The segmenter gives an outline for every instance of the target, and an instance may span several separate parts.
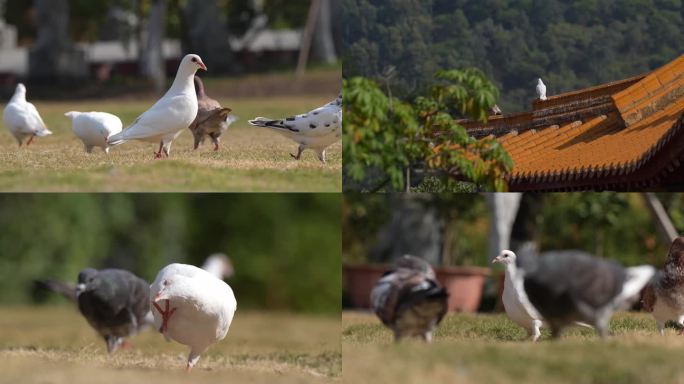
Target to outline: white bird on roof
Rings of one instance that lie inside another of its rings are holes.
[[[209,346],[225,338],[227,334],[237,307],[237,302],[230,286],[210,273],[194,266],[182,264],[170,264],[161,270],[150,287],[150,295],[152,303],[155,327],[162,333],[167,340],[172,339],[191,348],[187,363],[187,370],[193,369],[202,354]]]
[[[185,129],[187,129],[197,116],[198,104],[193,81],[197,69],[207,70],[200,57],[194,54],[189,54],[184,57],[181,62],[172,86],[163,97],[148,110],[138,117],[128,128],[117,134],[111,136],[108,141],[109,145],[114,146],[130,140],[140,140],[160,143],[159,151],[155,153],[155,158],[161,158],[163,152],[168,158],[172,141]]]
[[[122,121],[116,116],[108,113],[100,112],[85,112],[71,111],[64,114],[72,120],[72,129],[74,133],[83,143],[87,153],[91,153],[94,147],[100,147],[105,153],[109,153],[109,146],[107,141],[110,136],[121,132],[122,128]]]
[[[299,144],[297,155],[291,154],[292,157],[299,160],[303,151],[310,148],[316,152],[320,161],[325,163],[325,157],[326,149],[341,138],[342,116],[342,94],[340,93],[336,99],[322,107],[313,110],[308,113],[286,118],[287,119],[274,120],[262,117],[258,117],[253,120],[249,121],[249,124],[260,127],[270,128]]]
[[[15,138],[20,146],[21,146],[25,137],[29,136],[27,143],[28,147],[36,136],[41,137],[53,134],[46,126],[34,105],[26,100],[26,88],[23,84],[19,83],[16,88],[14,94],[5,108],[3,114],[3,123]]]
[[[538,78],[538,82],[536,88],[536,92],[540,100],[545,100],[547,99],[546,94],[546,87],[541,78]]]

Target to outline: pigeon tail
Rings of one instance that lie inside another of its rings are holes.
[[[115,146],[126,142],[127,140],[123,138],[123,133],[125,132],[121,132],[111,136],[107,139],[107,144],[111,146]]]
[[[619,305],[638,295],[641,290],[651,279],[654,275],[656,271],[654,267],[647,265],[642,266],[632,267],[625,269],[627,276],[625,282],[619,295],[614,299],[614,303]]]
[[[34,285],[39,288],[51,291],[59,294],[63,296],[72,302],[76,302],[77,298],[76,287],[74,284],[64,282],[50,279],[43,280],[35,280]]]
[[[249,124],[255,126],[274,129],[290,131],[291,132],[299,132],[299,130],[286,125],[283,120],[275,120],[269,119],[262,117],[258,117],[248,121]]]
[[[63,115],[65,116],[72,119],[78,117],[81,113],[82,112],[74,111],[70,111],[68,112],[67,112]]]

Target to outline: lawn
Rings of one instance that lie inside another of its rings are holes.
[[[392,340],[391,333],[383,327],[372,314],[346,311],[342,317],[343,374],[345,382],[394,383],[622,383],[667,383],[684,382],[684,366],[681,361],[684,350],[684,336],[677,336],[675,329],[668,329],[664,337],[659,336],[651,315],[640,313],[620,313],[613,318],[610,328],[615,335],[602,342],[591,330],[578,327],[568,329],[561,340],[551,340],[548,332],[543,332],[543,337],[537,344],[527,341],[525,332],[502,314],[492,315],[450,314],[436,332],[434,343],[430,344],[414,341],[403,342],[397,345]]]
[[[272,131],[249,126],[247,120],[260,116],[279,118],[305,112],[329,102],[336,97],[337,91],[287,95],[278,90],[269,95],[267,84],[283,88],[283,75],[263,81],[249,80],[249,84],[255,84],[255,93],[251,94],[244,90],[235,90],[236,95],[231,96],[231,86],[236,80],[224,81],[208,80],[206,92],[231,109],[239,118],[222,137],[222,149],[214,153],[209,139],[198,151],[192,151],[193,139],[189,130],[185,130],[172,145],[170,159],[154,160],[153,155],[159,145],[142,142],[129,142],[113,148],[108,156],[96,148],[92,154],[85,153],[82,144],[72,133],[70,120],[63,115],[67,110],[110,112],[120,117],[125,127],[155,102],[156,98],[150,95],[97,100],[53,101],[33,101],[53,135],[35,140],[30,146],[19,148],[10,133],[3,126],[0,135],[0,191],[132,191],[189,191],[194,192],[217,191],[266,191],[335,192],[341,190],[342,149],[339,141],[327,150],[327,164],[321,164],[313,151],[306,151],[299,162],[290,157],[290,153],[296,153],[297,144]],[[338,74],[329,72],[322,77],[332,79]],[[30,88],[27,97],[32,102]]]
[[[43,307],[0,307],[0,383],[104,383],[149,382],[169,383],[188,382],[189,377],[193,383],[330,383],[341,382],[340,317],[325,317],[238,310],[227,337],[204,353],[191,373],[185,373],[185,365],[189,348],[174,342],[166,342],[160,334],[150,328],[131,340],[131,346],[111,356],[107,355],[104,343],[87,324],[74,306],[64,305]]]

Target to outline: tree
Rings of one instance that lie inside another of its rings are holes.
[[[457,176],[485,190],[506,190],[504,175],[512,166],[510,158],[503,149],[494,139],[476,140],[466,134],[465,129],[455,122],[453,115],[458,113],[485,121],[490,107],[494,105],[499,92],[476,68],[462,71],[440,71],[435,76],[441,82],[435,85],[423,96],[418,97],[412,105],[385,94],[374,81],[359,77],[344,80],[344,135],[345,171],[353,180],[360,181],[364,179],[368,170],[379,169],[386,177],[376,188],[382,188],[388,182],[396,189],[407,189],[410,184],[407,170],[437,171],[446,184],[451,176]],[[372,187],[362,187],[362,189],[375,189]],[[389,85],[387,93],[391,92]]]
[[[158,92],[162,92],[165,87],[165,62],[163,54],[163,43],[165,35],[165,23],[167,0],[151,0],[151,6],[144,30],[140,34],[139,50],[140,71],[142,75],[152,80]],[[142,0],[138,0],[138,7],[142,7]]]
[[[198,54],[209,69],[211,74],[223,74],[231,72],[235,70],[235,66],[233,58],[232,49],[228,37],[228,28],[220,18],[219,10],[215,0],[188,0],[184,10],[185,20],[185,24],[188,29],[188,51]]]
[[[334,64],[337,60],[337,55],[335,50],[335,46],[333,38],[333,28],[332,17],[333,5],[331,4],[331,0],[321,0],[320,7],[313,36],[313,52],[315,58],[327,64]]]
[[[34,45],[30,50],[29,61],[29,72],[31,77],[36,80],[52,82],[65,77],[72,78],[84,78],[87,74],[87,70],[84,53],[75,47],[71,42],[68,36],[69,14],[69,5],[68,0],[35,0],[36,9],[34,22],[38,29],[37,38]]]

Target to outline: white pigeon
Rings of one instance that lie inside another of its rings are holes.
[[[232,277],[234,274],[234,269],[231,261],[229,257],[222,253],[214,253],[207,257],[201,268],[218,278],[222,280]]]
[[[538,81],[536,88],[536,92],[540,100],[547,100],[546,93],[546,87],[541,78],[539,78]]]
[[[507,250],[503,250],[491,263],[500,263],[505,265],[504,289],[502,296],[502,300],[506,313],[510,319],[525,329],[531,337],[533,341],[537,341],[541,334],[540,329],[543,325],[542,317],[529,301],[523,287],[523,280],[519,273],[515,262],[516,256],[514,252]]]
[[[93,147],[100,147],[105,153],[109,153],[109,146],[107,141],[110,136],[121,132],[122,128],[122,122],[117,116],[103,112],[85,112],[71,111],[64,114],[72,120],[72,129],[74,133],[83,143],[86,152],[91,154]]]
[[[26,88],[23,84],[19,83],[16,88],[14,94],[5,108],[3,114],[3,123],[15,138],[20,146],[21,146],[25,137],[29,136],[27,143],[28,147],[36,136],[41,137],[53,134],[47,128],[40,115],[34,105],[26,100]]]
[[[154,153],[156,158],[161,158],[163,152],[168,158],[172,141],[185,129],[187,129],[194,120],[198,111],[198,105],[193,80],[197,69],[207,70],[200,57],[194,54],[188,54],[182,60],[173,83],[171,87],[164,96],[155,103],[152,107],[137,118],[128,128],[117,134],[111,136],[108,141],[109,145],[114,146],[130,140],[139,140],[160,143],[159,151]]]
[[[187,363],[187,369],[190,370],[195,366],[201,355],[210,345],[224,339],[227,334],[237,307],[237,302],[230,286],[210,273],[194,266],[174,263],[163,268],[158,274],[155,280],[150,287],[150,294],[155,326],[164,336],[168,340],[172,339],[191,348]]]
[[[337,99],[319,108],[313,110],[307,113],[284,119],[274,120],[262,117],[258,117],[249,121],[249,124],[260,127],[270,128],[299,144],[297,155],[291,154],[292,157],[299,160],[303,151],[307,149],[312,149],[317,153],[318,159],[325,164],[325,156],[327,148],[341,138],[342,116],[342,95],[340,92]]]

